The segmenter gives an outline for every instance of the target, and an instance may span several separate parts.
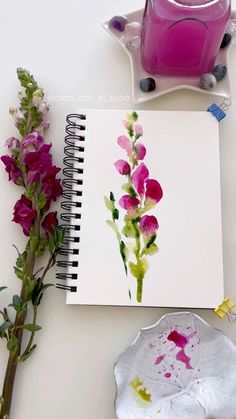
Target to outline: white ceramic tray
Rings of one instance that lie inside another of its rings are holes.
[[[119,358],[114,369],[117,386],[117,395],[115,403],[117,419],[228,419],[235,419],[236,415],[236,347],[224,333],[210,326],[198,316],[188,312],[169,314],[163,317],[154,325],[148,328],[142,329],[133,343]]]

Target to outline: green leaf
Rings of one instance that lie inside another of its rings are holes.
[[[119,218],[119,210],[115,208],[112,212],[112,215],[113,221],[116,220],[120,219]]]
[[[18,328],[26,330],[32,332],[36,332],[40,330],[41,330],[41,326],[34,324],[32,324],[28,323],[30,324],[25,324],[21,326],[18,327]]]
[[[133,111],[130,116],[131,120],[134,122],[136,122],[138,120],[138,116],[137,112]]]
[[[132,197],[137,197],[137,194],[135,190],[131,184],[130,183],[126,183],[122,185],[122,189],[126,192]]]
[[[14,265],[14,270],[17,277],[18,278],[21,280],[24,280],[25,275],[23,271],[15,266]]]
[[[7,343],[7,349],[11,352],[16,352],[18,348],[18,340],[16,336],[12,336]]]
[[[126,224],[122,230],[122,232],[126,237],[130,237],[132,238],[136,236],[135,231],[133,225],[130,221],[127,221]]]
[[[108,210],[112,211],[114,207],[114,205],[112,201],[107,197],[105,195],[104,199],[105,205]]]
[[[36,344],[35,344],[29,349],[30,350],[24,353],[19,357],[18,362],[23,362],[27,360],[35,349],[36,348]]]
[[[43,285],[39,288],[35,287],[35,288],[32,295],[32,303],[34,306],[38,306],[40,303],[41,302],[44,291],[48,288],[54,286],[54,284],[52,284],[48,283]]]
[[[8,288],[5,286],[1,286],[0,288],[0,292]]]
[[[47,244],[47,242],[45,236],[41,236],[39,240],[36,252],[36,256],[39,257],[43,256],[45,252]]]
[[[2,339],[5,333],[9,328],[12,324],[10,321],[6,321],[2,323],[0,327],[0,336]]]
[[[44,192],[42,192],[44,191],[40,192],[38,201],[37,206],[39,210],[43,209],[47,203],[47,198]]]
[[[37,280],[38,279],[34,278],[32,279],[31,279],[26,288],[28,294],[31,295],[33,291],[37,284]]]
[[[24,305],[22,300],[18,295],[14,295],[13,298],[12,303],[8,305],[10,306],[8,307],[13,307],[18,313],[24,310],[26,306]]]
[[[19,268],[24,268],[27,256],[27,252],[25,251],[21,254],[19,254],[19,255],[16,262],[16,267]]]
[[[106,220],[107,225],[110,227],[116,232],[116,227],[114,221],[108,220]]]
[[[150,245],[148,249],[145,249],[145,254],[148,255],[152,255],[158,252],[158,250],[159,250],[157,245],[154,243],[151,245]]]
[[[129,262],[129,266],[130,272],[136,279],[137,277],[137,265],[132,262]]]
[[[127,276],[127,265],[126,265],[128,254],[128,250],[124,242],[122,240],[120,243],[120,252],[124,265],[126,274]]]
[[[154,243],[156,239],[156,235],[153,235],[149,240],[146,245],[146,249],[147,249]]]
[[[110,192],[110,201],[115,202],[115,198],[113,192]]]

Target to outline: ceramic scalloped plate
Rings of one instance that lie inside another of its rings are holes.
[[[110,28],[108,20],[103,25],[104,29],[117,41],[119,42],[128,55],[130,60],[132,79],[132,92],[133,102],[137,104],[156,98],[170,92],[180,89],[188,89],[204,93],[211,94],[224,98],[231,98],[230,76],[227,74],[223,81],[217,83],[216,87],[209,91],[204,90],[199,87],[199,77],[188,77],[184,78],[178,77],[152,76],[151,77],[155,79],[157,88],[154,91],[146,93],[142,91],[139,86],[140,80],[151,75],[146,72],[142,67],[140,57],[140,47],[136,50],[131,50],[126,47],[126,43],[129,38],[124,32],[122,33]],[[235,43],[236,35],[236,12],[232,12],[230,24],[233,25],[233,34],[231,43],[227,47],[220,50],[215,64],[225,64],[228,69],[229,67],[229,51],[231,46]],[[143,8],[123,16],[125,16],[128,20],[128,24],[132,24],[137,21],[141,25],[143,13]]]
[[[118,419],[236,419],[236,347],[224,333],[210,326],[198,316],[188,312],[167,314],[152,326],[141,330],[131,346],[120,355],[114,368],[114,372],[117,386],[117,393],[115,405]]]

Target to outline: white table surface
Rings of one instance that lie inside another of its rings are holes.
[[[18,84],[15,73],[17,66],[28,68],[44,88],[50,99],[52,128],[47,138],[53,141],[55,161],[61,165],[64,132],[58,133],[57,113],[61,102],[71,102],[68,106],[71,111],[86,107],[109,108],[135,108],[129,98],[131,91],[129,62],[124,52],[101,28],[100,23],[113,15],[128,12],[142,7],[145,0],[115,1],[83,2],[79,0],[55,1],[8,0],[0,2],[0,40],[1,58],[0,81],[0,150],[2,155],[4,140],[16,132],[7,111],[10,106],[16,104]],[[37,336],[38,348],[29,360],[18,368],[11,419],[115,419],[113,404],[115,393],[115,385],[113,375],[113,365],[119,353],[133,340],[139,329],[155,322],[158,318],[171,310],[142,308],[92,307],[66,306],[64,293],[54,289],[49,289],[39,310],[39,324],[43,327]],[[236,102],[234,100],[227,117],[220,125],[220,141],[221,161],[225,294],[236,300],[236,151]],[[8,290],[0,295],[0,305],[7,305],[19,285],[13,274],[12,267],[15,262],[15,251],[12,247],[13,243],[22,249],[24,244],[18,226],[10,222],[13,206],[19,195],[19,190],[7,181],[5,172],[0,169],[0,229],[1,233],[0,252],[1,256],[0,271],[1,285],[8,285]],[[141,106],[142,109],[203,110],[213,101],[211,96],[181,90]],[[236,342],[236,326],[218,318],[212,311],[194,310],[212,325],[222,329]],[[231,50],[230,68],[232,73],[232,84],[233,100],[236,96],[236,47]],[[0,377],[2,382],[7,358],[7,351],[1,343],[0,350]],[[232,4],[236,9],[236,0]]]

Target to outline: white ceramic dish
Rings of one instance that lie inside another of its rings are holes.
[[[225,334],[209,325],[198,316],[188,312],[179,313],[169,314],[161,318],[155,325],[141,330],[134,342],[119,357],[114,369],[117,386],[117,395],[115,404],[117,419],[236,419],[236,347]]]
[[[136,50],[131,50],[127,48],[126,44],[130,37],[126,32],[119,32],[109,26],[109,21],[106,21],[103,25],[104,29],[117,41],[118,41],[128,55],[130,61],[132,78],[132,92],[133,102],[137,104],[156,98],[170,92],[180,89],[189,89],[191,90],[214,95],[224,98],[231,98],[230,76],[228,71],[225,78],[215,86],[212,90],[208,91],[204,90],[199,87],[199,77],[179,77],[151,76],[146,72],[144,70],[141,65],[140,54],[140,47]],[[231,47],[235,42],[236,35],[236,16],[234,11],[229,25],[235,25],[235,30],[234,30],[231,43],[227,47],[220,50],[215,64],[224,64],[229,69],[229,51]],[[139,86],[140,80],[147,77],[151,77],[155,79],[157,88],[154,91],[146,93],[141,90]],[[123,16],[125,16],[128,20],[128,24],[131,25],[137,22],[141,28],[141,25],[143,13],[143,8]]]

